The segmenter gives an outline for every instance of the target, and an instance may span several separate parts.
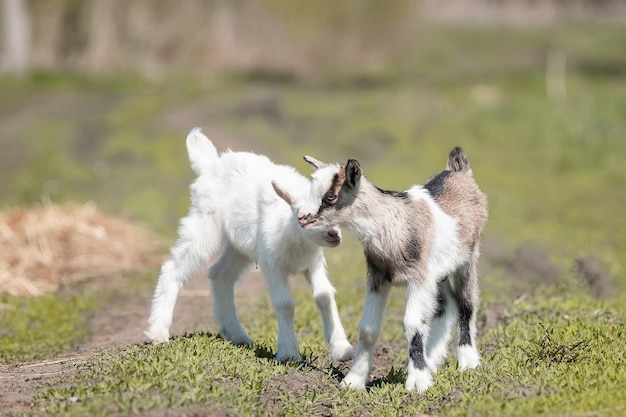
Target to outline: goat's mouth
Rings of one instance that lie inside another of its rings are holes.
[[[336,230],[332,229],[334,230],[330,230],[321,238],[332,247],[338,246],[341,242],[342,238],[340,230]]]

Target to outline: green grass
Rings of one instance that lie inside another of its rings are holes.
[[[72,348],[82,338],[86,337],[86,331],[82,326],[86,313],[93,310],[99,305],[94,297],[76,296],[65,299],[52,295],[47,295],[26,299],[5,295],[0,297],[0,363],[5,364],[53,356],[63,351]]]
[[[200,124],[209,136],[226,133],[247,149],[268,151],[276,160],[310,172],[300,156],[307,153],[326,160],[360,159],[366,175],[384,189],[406,189],[444,168],[447,154],[454,145],[464,146],[477,178],[489,197],[491,214],[485,236],[497,242],[502,256],[509,261],[518,246],[533,245],[561,272],[558,282],[526,283],[503,265],[484,269],[481,312],[503,304],[507,313],[499,327],[485,331],[479,342],[484,364],[477,370],[459,374],[452,359],[437,373],[435,385],[421,396],[404,392],[406,355],[402,330],[404,292],[393,289],[379,344],[390,348],[368,393],[338,390],[338,378],[349,368],[329,362],[319,316],[305,286],[296,284],[296,321],[304,364],[276,364],[271,358],[276,348],[276,324],[267,293],[237,300],[247,306],[240,319],[257,344],[251,349],[236,347],[211,334],[189,334],[163,346],[129,346],[112,355],[100,355],[63,388],[52,389],[35,399],[41,415],[124,415],[145,410],[205,410],[243,415],[304,415],[314,411],[322,415],[410,415],[423,412],[444,416],[505,415],[524,416],[533,414],[622,416],[626,411],[625,337],[626,300],[622,294],[606,300],[594,299],[572,269],[578,255],[597,257],[607,268],[617,295],[626,291],[626,167],[626,83],[622,48],[626,35],[622,28],[578,26],[524,29],[454,29],[430,31],[405,65],[380,74],[338,74],[306,83],[280,84],[229,77],[207,83],[178,79],[159,84],[129,82],[130,77],[104,81],[59,74],[43,74],[16,83],[0,81],[0,109],[11,115],[44,99],[53,100],[86,95],[90,101],[80,112],[43,113],[16,134],[19,151],[0,187],[0,205],[31,204],[48,194],[54,201],[95,200],[108,210],[133,217],[172,237],[187,207],[190,176],[183,140],[189,128]],[[51,296],[29,300],[3,299],[11,308],[2,310],[0,350],[9,362],[54,355],[81,337],[79,316],[85,307],[80,299],[61,301]],[[365,265],[358,244],[349,238],[340,248],[326,252],[342,318],[350,339],[355,341],[363,302]],[[544,73],[546,54],[556,47],[568,55],[567,99],[562,103],[546,99]],[[70,341],[52,335],[61,324]],[[373,77],[374,83],[364,88],[361,77]],[[25,356],[17,349],[28,344]]]
[[[481,368],[461,374],[449,360],[436,376],[436,383],[427,393],[420,395],[405,392],[402,385],[405,374],[401,352],[393,352],[382,370],[382,375],[367,392],[341,391],[338,387],[338,374],[347,371],[347,366],[328,362],[326,347],[321,341],[317,316],[308,327],[298,322],[305,361],[301,364],[282,364],[274,361],[275,347],[273,320],[268,304],[257,309],[250,330],[257,343],[253,349],[234,346],[212,334],[195,334],[177,338],[165,345],[127,347],[114,356],[101,356],[66,389],[51,389],[37,400],[47,412],[56,415],[121,415],[153,409],[195,409],[221,410],[239,415],[301,415],[313,412],[320,415],[392,415],[426,412],[444,416],[471,415],[504,415],[521,416],[543,413],[551,415],[574,415],[603,410],[601,415],[622,415],[625,404],[622,396],[626,358],[624,351],[626,313],[622,297],[614,302],[598,302],[578,293],[566,297],[554,293],[550,296],[523,301],[507,317],[504,325],[487,333],[480,342],[485,359]],[[310,320],[313,312],[311,299],[300,296],[298,302]],[[392,302],[388,315],[399,311]],[[77,396],[81,401],[73,404],[67,400]],[[346,324],[350,328],[357,324],[350,318]]]

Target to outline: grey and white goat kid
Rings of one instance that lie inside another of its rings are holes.
[[[347,228],[360,240],[364,249],[368,272],[364,310],[359,326],[359,338],[356,356],[352,368],[340,384],[344,387],[364,389],[372,369],[373,349],[380,332],[381,320],[391,285],[407,286],[407,302],[403,325],[408,347],[408,374],[405,389],[423,392],[433,384],[432,374],[445,359],[453,325],[458,322],[458,340],[457,359],[461,371],[479,366],[480,358],[476,345],[476,312],[479,295],[476,266],[479,256],[479,239],[488,217],[487,200],[473,178],[472,171],[464,153],[457,146],[449,155],[446,170],[433,177],[423,186],[416,185],[404,192],[383,191],[366,179],[358,162],[352,158],[344,165],[323,163],[308,156],[304,159],[315,167],[309,200],[301,209],[298,216],[301,227],[306,230],[324,230],[332,224]]]
[[[223,247],[221,257],[207,272],[211,281],[215,315],[222,335],[232,343],[252,345],[252,341],[239,323],[234,302],[234,285],[245,269],[256,261],[266,279],[279,326],[277,360],[301,360],[294,325],[294,313],[295,303],[289,288],[288,275],[302,273],[311,286],[314,298],[322,316],[325,336],[330,346],[330,357],[336,360],[347,360],[353,357],[353,349],[346,337],[336,306],[333,287],[328,279],[322,246],[337,247],[342,238],[340,229],[335,225],[308,231],[299,226],[297,216],[300,207],[310,193],[310,181],[291,167],[273,164],[267,157],[246,152],[233,152],[229,150],[219,154],[210,140],[197,127],[188,134],[186,141],[191,167],[198,176],[190,188],[192,204],[188,215],[180,220],[178,240],[171,249],[172,258],[163,263],[154,296],[146,335],[155,343],[167,341],[176,301],[183,284],[196,273],[206,268],[214,255]]]

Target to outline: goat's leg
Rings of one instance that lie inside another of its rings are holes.
[[[248,257],[236,250],[232,245],[227,244],[220,258],[209,270],[209,278],[211,279],[214,309],[214,314],[219,325],[220,333],[228,340],[235,344],[252,345],[252,341],[242,327],[238,319],[234,299],[234,286],[236,282],[245,269],[250,265],[251,261]]]
[[[269,262],[258,261],[265,276],[269,289],[275,314],[278,322],[278,346],[276,360],[281,361],[294,361],[298,362],[302,360],[298,350],[298,344],[294,325],[295,303],[289,287],[288,276],[286,272],[275,269],[271,267]]]
[[[444,360],[447,355],[448,345],[452,336],[452,328],[457,320],[458,311],[450,283],[451,276],[438,284],[437,301],[437,306],[430,328],[426,344],[426,363],[434,373]]]
[[[352,346],[347,338],[339,316],[334,294],[335,290],[329,280],[327,274],[323,257],[319,257],[321,258],[309,269],[305,271],[304,275],[311,285],[314,299],[319,310],[322,316],[325,338],[329,344],[330,352],[330,356],[332,360],[346,361],[352,359],[354,354]]]
[[[407,370],[407,379],[405,384],[405,388],[412,391],[423,392],[431,386],[433,382],[432,373],[427,365],[426,358],[425,343],[429,333],[429,323],[436,306],[437,286],[436,282],[424,282],[426,283],[410,282],[407,288],[407,303],[404,320],[404,330],[408,345],[409,360]]]
[[[373,366],[373,353],[375,344],[379,336],[382,316],[385,308],[390,286],[386,283],[382,283],[376,287],[372,279],[368,279],[368,284],[364,307],[364,312],[359,324],[359,338],[356,355],[351,370],[341,382],[341,387],[364,390]]]
[[[476,322],[477,308],[479,297],[479,291],[477,279],[476,262],[475,263],[476,256],[471,262],[457,270],[454,276],[455,297],[458,307],[458,315],[459,337],[457,351],[457,359],[459,367],[462,371],[474,368],[478,366],[480,362],[480,357],[476,345]]]
[[[176,302],[179,292],[186,281],[201,269],[206,266],[221,244],[221,231],[218,224],[212,218],[195,214],[191,214],[181,220],[179,230],[179,238],[171,250],[172,258],[163,263],[155,291],[149,319],[149,327],[145,334],[152,341],[156,343],[164,342],[169,339],[169,332]]]

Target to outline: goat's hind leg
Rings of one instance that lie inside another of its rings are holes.
[[[426,344],[426,361],[431,371],[436,372],[437,368],[442,364],[447,355],[448,345],[452,337],[452,328],[457,321],[458,311],[451,286],[450,280],[453,278],[451,276],[438,283],[437,304],[437,308],[434,314]]]
[[[477,278],[476,261],[477,255],[469,263],[458,269],[454,275],[454,286],[455,298],[458,308],[458,317],[459,337],[457,351],[457,358],[459,367],[462,371],[477,367],[480,363],[480,356],[476,344],[476,323],[477,309],[479,298],[479,291]]]
[[[313,296],[317,306],[322,316],[325,337],[329,345],[330,353],[331,360],[346,361],[352,359],[354,354],[352,346],[347,338],[339,316],[334,294],[335,290],[329,280],[326,271],[323,261],[320,261],[304,273],[305,277],[312,287]]]
[[[236,282],[245,269],[250,265],[251,261],[248,257],[236,250],[232,245],[227,244],[220,258],[209,270],[209,278],[211,279],[214,308],[214,313],[219,326],[219,333],[234,344],[248,345],[252,345],[252,340],[246,333],[239,322],[234,301],[234,286]]]
[[[153,299],[149,321],[149,326],[145,333],[152,342],[159,343],[167,341],[177,298],[181,289],[185,282],[202,268],[206,266],[221,244],[221,231],[213,219],[195,214],[191,214],[181,220],[179,230],[179,238],[171,250],[172,258],[166,261],[162,266],[160,274]]]

